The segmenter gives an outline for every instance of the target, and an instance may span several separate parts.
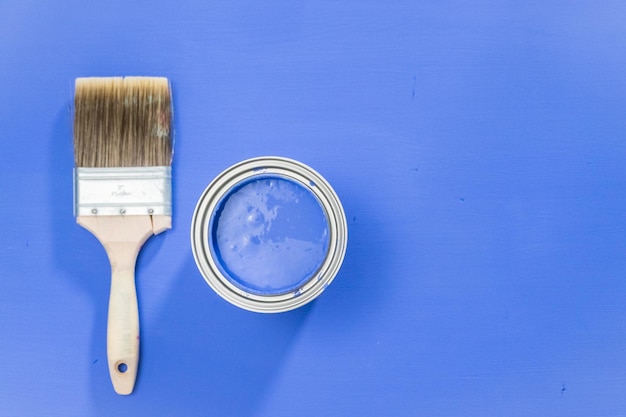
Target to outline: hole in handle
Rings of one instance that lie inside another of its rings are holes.
[[[118,372],[123,373],[125,373],[127,371],[128,367],[126,363],[122,362],[118,364],[117,367]]]

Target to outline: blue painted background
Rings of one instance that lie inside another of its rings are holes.
[[[619,1],[193,1],[150,1],[52,2],[6,0],[0,3],[0,353],[0,416],[466,416],[626,416],[626,3]],[[175,100],[174,229],[147,242],[139,258],[137,276],[142,332],[140,373],[134,395],[118,397],[111,386],[106,365],[106,318],[110,269],[103,248],[72,216],[72,178],[71,103],[76,76],[161,75],[171,78]],[[212,178],[233,163],[261,154],[298,158],[325,175],[342,199],[349,221],[349,245],[345,263],[336,280],[315,303],[293,312],[267,316],[236,309],[213,293],[196,269],[190,249],[189,228],[195,202]]]

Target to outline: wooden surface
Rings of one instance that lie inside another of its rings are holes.
[[[117,1],[52,3],[8,0],[0,3],[0,122],[0,192],[0,416],[432,416],[612,416],[626,416],[626,79],[626,3],[617,1],[312,1],[215,1],[151,2]],[[137,261],[137,289],[141,322],[141,365],[133,394],[122,398],[112,390],[107,370],[106,331],[109,282],[108,260],[97,239],[76,224],[72,212],[71,100],[76,76],[161,75],[171,78],[174,97],[173,229],[146,242]],[[266,154],[298,159],[320,172],[335,188],[346,210],[350,237],[344,266],[331,286],[312,305],[286,314],[260,315],[235,308],[213,293],[197,271],[188,242],[191,216],[198,197],[214,176],[235,162]]]

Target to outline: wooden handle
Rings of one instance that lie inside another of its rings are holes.
[[[109,302],[107,334],[107,351],[109,372],[114,389],[118,394],[127,395],[133,391],[138,368],[139,356],[139,319],[135,283],[135,265],[137,256],[144,242],[152,235],[171,227],[171,216],[147,216],[78,216],[77,222],[96,236],[106,250],[111,266],[111,288]]]

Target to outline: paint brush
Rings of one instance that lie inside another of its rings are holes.
[[[119,394],[130,394],[134,388],[139,360],[139,321],[135,282],[135,262],[142,245],[150,236],[171,228],[171,171],[172,147],[171,122],[172,118],[170,85],[165,77],[106,77],[102,78],[77,78],[75,84],[74,121],[74,147],[76,167],[74,171],[74,210],[78,224],[90,231],[104,246],[111,265],[111,279],[107,331],[107,351],[109,372],[115,391]]]

